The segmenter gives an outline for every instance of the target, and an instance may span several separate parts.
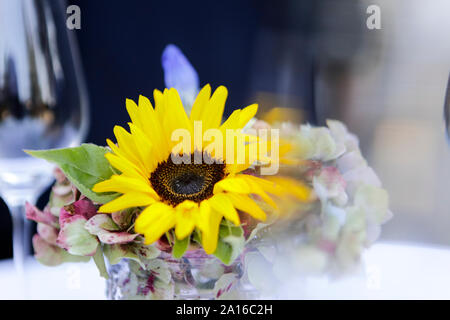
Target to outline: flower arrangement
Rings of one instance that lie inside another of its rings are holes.
[[[114,132],[117,144],[107,139],[107,147],[85,144],[74,148],[32,151],[28,153],[56,164],[55,181],[48,205],[42,210],[27,204],[27,218],[38,222],[38,232],[33,239],[36,258],[45,265],[57,265],[64,262],[94,260],[102,276],[108,279],[108,297],[113,298],[135,298],[160,299],[183,298],[253,298],[257,292],[268,294],[277,282],[285,278],[286,271],[293,275],[314,272],[339,272],[350,269],[357,264],[361,251],[378,237],[381,225],[390,217],[387,194],[380,182],[359,151],[358,140],[339,121],[328,121],[328,128],[282,122],[269,123],[256,119],[257,104],[236,110],[222,123],[222,117],[228,90],[221,85],[213,92],[208,84],[200,90],[197,73],[177,47],[168,45],[162,59],[167,89],[153,92],[154,107],[148,98],[140,96],[137,104],[130,99],[125,102],[131,120],[128,131],[116,125]]]

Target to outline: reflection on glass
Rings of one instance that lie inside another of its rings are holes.
[[[450,74],[447,83],[445,99],[444,104],[444,116],[446,128],[447,138],[449,141],[450,143]]]

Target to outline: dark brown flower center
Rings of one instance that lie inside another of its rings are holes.
[[[171,156],[165,161],[159,164],[155,170],[151,175],[150,180],[152,186],[162,200],[174,206],[186,200],[191,200],[195,202],[200,202],[212,196],[213,194],[214,185],[225,177],[225,164],[217,163],[207,164],[212,161],[207,161],[200,164],[194,164],[194,155],[192,155],[190,164],[181,163],[177,164],[173,163]]]

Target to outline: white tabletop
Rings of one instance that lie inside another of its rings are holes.
[[[328,280],[324,277],[310,278],[300,283],[294,283],[283,288],[284,295],[280,298],[304,299],[450,299],[450,247],[444,248],[388,243],[377,243],[364,254],[364,265],[360,274],[342,279],[336,280]],[[75,263],[67,264],[56,267],[46,267],[31,259],[27,263],[28,282],[27,298],[34,299],[105,299],[105,280],[99,276],[94,263]],[[0,264],[0,299],[17,299],[22,297],[13,266],[12,260],[2,260]]]
[[[285,293],[281,298],[288,299],[408,299],[450,299],[450,247],[437,247],[413,245],[409,244],[379,243],[368,249],[364,255],[362,268],[360,274],[336,280],[330,280],[325,277],[310,278],[302,282],[296,282],[279,290]]]
[[[0,299],[84,299],[105,299],[105,280],[99,276],[96,266],[92,261],[88,263],[69,263],[54,267],[47,267],[42,265],[33,258],[30,258],[27,262],[25,271],[26,275],[26,279],[25,290],[22,289],[16,273],[11,259],[7,260],[0,260]]]

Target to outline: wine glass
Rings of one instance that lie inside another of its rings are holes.
[[[0,196],[4,199],[11,213],[13,224],[13,250],[15,267],[19,274],[19,278],[23,278],[24,259],[28,253],[29,238],[24,206],[27,201],[34,204],[37,198],[52,181],[53,166],[41,160],[33,158],[24,153],[24,149],[43,149],[69,147],[77,145],[85,138],[88,126],[88,108],[86,91],[73,31],[66,29],[66,2],[57,0],[0,0]]]

